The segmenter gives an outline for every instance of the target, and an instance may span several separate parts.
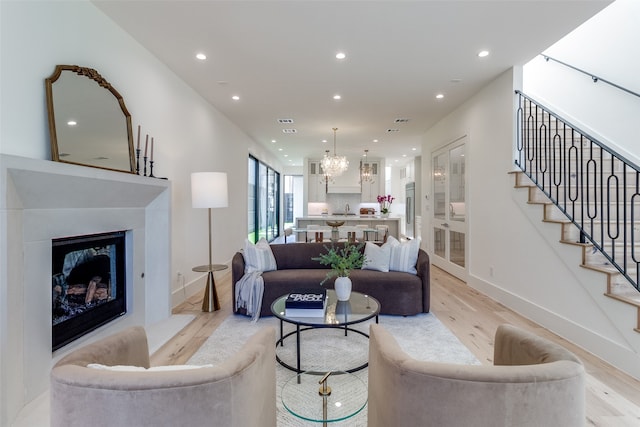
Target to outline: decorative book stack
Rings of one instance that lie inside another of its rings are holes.
[[[327,303],[327,298],[326,289],[301,290],[290,293],[285,303],[285,315],[288,317],[324,317]]]

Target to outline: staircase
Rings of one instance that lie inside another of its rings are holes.
[[[560,243],[580,246],[582,254],[581,267],[603,274],[606,279],[606,290],[604,295],[636,308],[636,323],[633,330],[640,333],[640,169],[610,149],[560,118],[532,99],[519,92],[520,100],[518,111],[518,137],[516,166],[521,170],[514,173],[516,188],[528,189],[528,203],[543,205],[542,221],[561,225]]]

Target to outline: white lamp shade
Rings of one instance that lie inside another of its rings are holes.
[[[227,174],[222,172],[197,172],[191,174],[192,206],[195,208],[219,208],[228,207],[228,199]]]

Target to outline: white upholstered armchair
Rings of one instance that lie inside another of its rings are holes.
[[[501,325],[495,335],[494,366],[458,365],[415,360],[402,351],[393,337],[379,325],[373,324],[370,331],[368,427],[404,427],[427,426],[450,427],[470,426],[479,427],[585,426],[585,383],[583,365],[576,356],[559,345],[510,325]]]
[[[146,335],[143,327],[132,327],[74,351],[59,361],[51,371],[51,427],[90,426],[94,427],[149,426],[167,426],[276,427],[275,330],[269,327],[260,330],[232,357],[216,366],[184,370],[128,372],[92,369],[86,366],[91,363],[106,365],[128,365],[149,368],[149,353]]]

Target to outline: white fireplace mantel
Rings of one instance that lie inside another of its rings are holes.
[[[49,161],[0,154],[0,426],[10,425],[22,408],[49,388],[49,369],[60,357],[77,347],[132,325],[149,325],[168,318],[171,310],[170,287],[170,215],[171,187],[168,181],[118,172]],[[127,313],[55,352],[51,352],[51,239],[55,238],[112,231],[127,230]]]

